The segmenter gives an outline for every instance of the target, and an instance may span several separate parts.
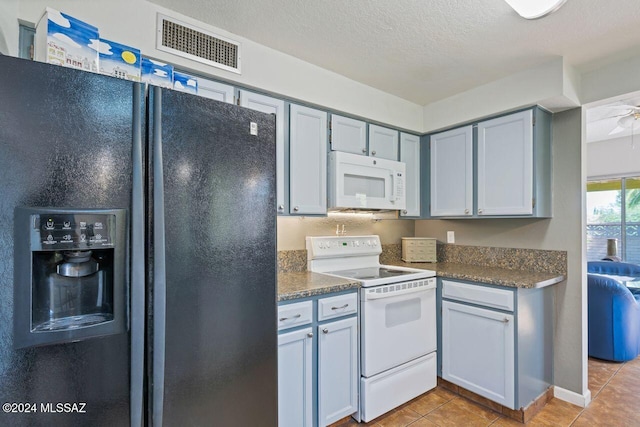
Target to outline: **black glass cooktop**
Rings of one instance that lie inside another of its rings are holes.
[[[396,269],[392,267],[369,267],[357,269],[336,271],[330,274],[361,280],[366,280],[390,278],[404,275],[415,274],[415,272]]]

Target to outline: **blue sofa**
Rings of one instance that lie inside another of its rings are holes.
[[[616,275],[638,277],[640,278],[640,265],[629,263],[605,261],[592,261],[588,263],[588,273],[593,273],[609,275]]]
[[[590,357],[620,362],[635,359],[640,353],[640,294],[635,295],[622,283],[615,279],[614,275],[627,276],[640,276],[640,266],[633,264],[603,261],[603,262],[588,262],[588,323],[589,333],[588,352]]]

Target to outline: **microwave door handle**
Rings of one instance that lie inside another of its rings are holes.
[[[391,195],[390,199],[391,203],[394,203],[395,201],[395,174],[392,170],[390,173],[391,179]]]

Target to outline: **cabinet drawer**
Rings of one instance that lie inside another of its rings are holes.
[[[350,314],[357,313],[357,292],[348,294],[325,298],[318,300],[318,321],[321,321],[346,315]]]
[[[512,291],[476,285],[461,283],[447,280],[443,280],[442,297],[448,299],[481,305],[502,310],[510,311],[514,311],[514,294]]]
[[[278,330],[281,330],[301,325],[310,324],[312,321],[313,314],[312,301],[305,301],[302,302],[278,306]]]

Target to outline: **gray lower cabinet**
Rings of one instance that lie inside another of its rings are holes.
[[[279,426],[313,426],[313,383],[312,379],[313,369],[313,359],[312,355],[314,335],[310,327],[278,335],[278,399],[279,405],[278,410]]]
[[[358,408],[358,303],[357,290],[344,293],[330,294],[299,301],[280,303],[278,309],[278,401],[279,427],[305,427],[326,426],[356,412]]]
[[[442,356],[441,365],[442,378],[502,405],[515,410],[526,407],[548,389],[552,382],[553,328],[553,291],[551,287],[534,289],[512,288],[469,282],[440,279]]]
[[[320,426],[328,425],[357,411],[358,383],[358,362],[357,351],[358,347],[357,318],[352,317],[317,326],[318,334],[318,417]]]

